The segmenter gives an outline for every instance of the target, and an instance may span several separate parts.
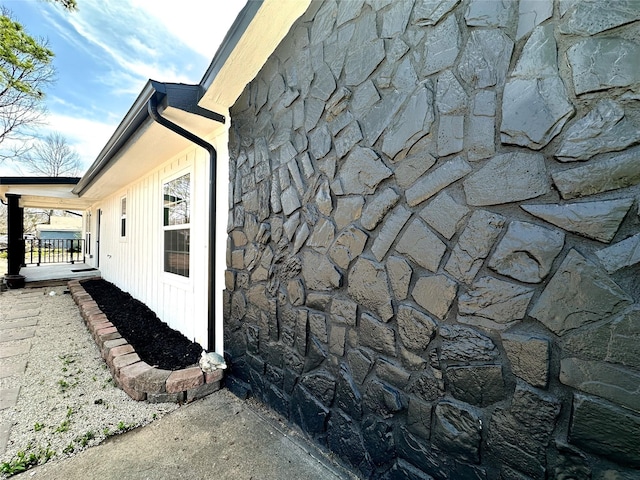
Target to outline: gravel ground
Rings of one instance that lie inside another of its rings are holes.
[[[75,454],[84,449],[100,443],[109,437],[148,423],[179,407],[174,403],[151,404],[132,400],[121,390],[114,386],[110,373],[86,327],[71,296],[64,293],[65,286],[0,292],[0,323],[10,322],[3,319],[7,313],[23,309],[31,304],[38,304],[40,311],[35,335],[32,339],[3,342],[1,348],[31,342],[30,353],[1,359],[0,366],[5,366],[13,362],[27,362],[26,372],[0,379],[0,389],[20,387],[17,405],[0,411],[0,424],[11,423],[12,427],[6,451],[0,458],[0,462],[15,462],[21,452],[35,455],[41,464],[50,455],[51,461]]]

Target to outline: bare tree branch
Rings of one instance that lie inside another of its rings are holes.
[[[66,176],[76,176],[80,169],[80,158],[78,154],[67,142],[66,138],[58,132],[55,132],[50,134],[42,140],[35,142],[32,149],[23,156],[21,160],[21,165],[29,171],[38,175],[53,177]]]

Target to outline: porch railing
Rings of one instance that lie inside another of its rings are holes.
[[[25,239],[25,254],[24,265],[39,265],[43,263],[69,263],[73,264],[76,262],[82,263],[85,261],[84,250],[84,239]]]

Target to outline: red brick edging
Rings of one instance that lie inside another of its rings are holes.
[[[205,372],[198,366],[172,371],[152,367],[141,359],[100,309],[97,304],[82,286],[79,280],[68,281],[68,287],[93,338],[101,351],[101,355],[108,365],[115,383],[119,387],[133,399],[140,401],[145,400],[152,403],[167,402],[189,402],[203,397],[220,389],[223,371]]]

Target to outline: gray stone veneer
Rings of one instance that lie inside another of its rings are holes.
[[[254,394],[370,479],[490,479],[513,480],[559,478],[610,480],[640,478],[640,47],[640,3],[636,1],[554,0],[489,1],[485,0],[328,0],[313,2],[231,109],[230,152],[230,215],[225,300],[225,344],[231,367],[227,385],[238,394]]]

